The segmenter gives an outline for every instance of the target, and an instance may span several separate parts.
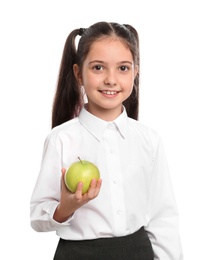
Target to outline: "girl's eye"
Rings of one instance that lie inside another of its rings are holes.
[[[102,70],[104,68],[100,65],[96,65],[92,68],[95,70]]]
[[[129,70],[129,67],[125,66],[121,66],[120,69],[121,71],[125,71]]]

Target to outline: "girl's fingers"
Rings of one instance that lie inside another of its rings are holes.
[[[101,186],[101,184],[102,182],[100,178],[99,180],[93,179],[91,182],[90,187],[88,191],[88,198],[91,199],[92,199],[98,196]]]
[[[96,187],[95,196],[98,196],[99,193],[101,188],[102,182],[102,180],[100,179],[98,179]]]
[[[65,174],[66,170],[65,168],[62,168],[61,171],[63,175]]]
[[[67,169],[63,168],[61,170],[62,175],[61,176],[61,188],[64,190],[68,190],[65,184],[65,180],[64,179],[66,171],[66,170]]]
[[[66,170],[67,169],[63,168],[61,170],[62,175],[61,176],[61,187],[64,192],[64,194],[69,194],[67,195],[73,194],[67,187],[65,183],[65,176]]]
[[[79,203],[83,203],[83,204],[93,199],[98,196],[101,187],[102,181],[101,179],[95,180],[97,179],[93,179],[90,184],[89,191],[84,194],[82,194],[83,186],[83,182],[79,182],[76,189],[75,193],[71,193],[68,189],[65,184],[64,176],[65,176],[66,169],[62,168],[64,169],[61,169],[62,174],[61,179],[61,185],[62,189],[65,193],[63,194],[65,194],[68,192],[69,195],[72,194],[78,202]]]
[[[76,199],[78,199],[78,200],[82,198],[82,194],[83,184],[82,182],[79,182],[77,186],[77,188],[75,194]]]
[[[65,171],[66,171],[63,167],[61,170],[62,175],[61,173],[61,189],[65,188],[64,187],[64,179]]]

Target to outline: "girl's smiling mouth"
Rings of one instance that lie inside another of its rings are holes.
[[[119,93],[121,91],[104,90],[100,90],[98,91],[105,95],[112,95],[110,96],[114,95],[113,96]]]

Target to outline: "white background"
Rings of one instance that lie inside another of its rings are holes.
[[[212,191],[211,187],[212,163],[212,122],[211,118],[212,106],[211,102],[212,74],[212,9],[210,5],[211,0],[181,0],[139,1],[135,0],[127,1],[75,1],[23,1],[8,1],[0,1],[0,122],[1,182],[0,186],[1,198],[1,252],[5,259],[38,259],[45,260],[52,259],[58,240],[54,232],[46,233],[37,233],[31,229],[29,215],[29,203],[31,195],[39,170],[44,140],[51,127],[51,109],[60,61],[65,40],[71,30],[81,27],[88,27],[95,22],[102,21],[125,23],[132,24],[138,31],[140,35],[141,62],[140,105],[140,120],[145,124],[157,130],[164,140],[172,179],[180,214],[180,231],[185,260],[192,260],[209,259],[211,254],[211,244],[212,220],[211,205]]]

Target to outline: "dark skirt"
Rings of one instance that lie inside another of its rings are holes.
[[[91,240],[83,240],[77,241],[60,239],[55,253],[54,260],[109,260],[145,260],[153,260],[154,257],[151,243],[143,227],[133,234],[121,237],[106,238],[102,238]]]

